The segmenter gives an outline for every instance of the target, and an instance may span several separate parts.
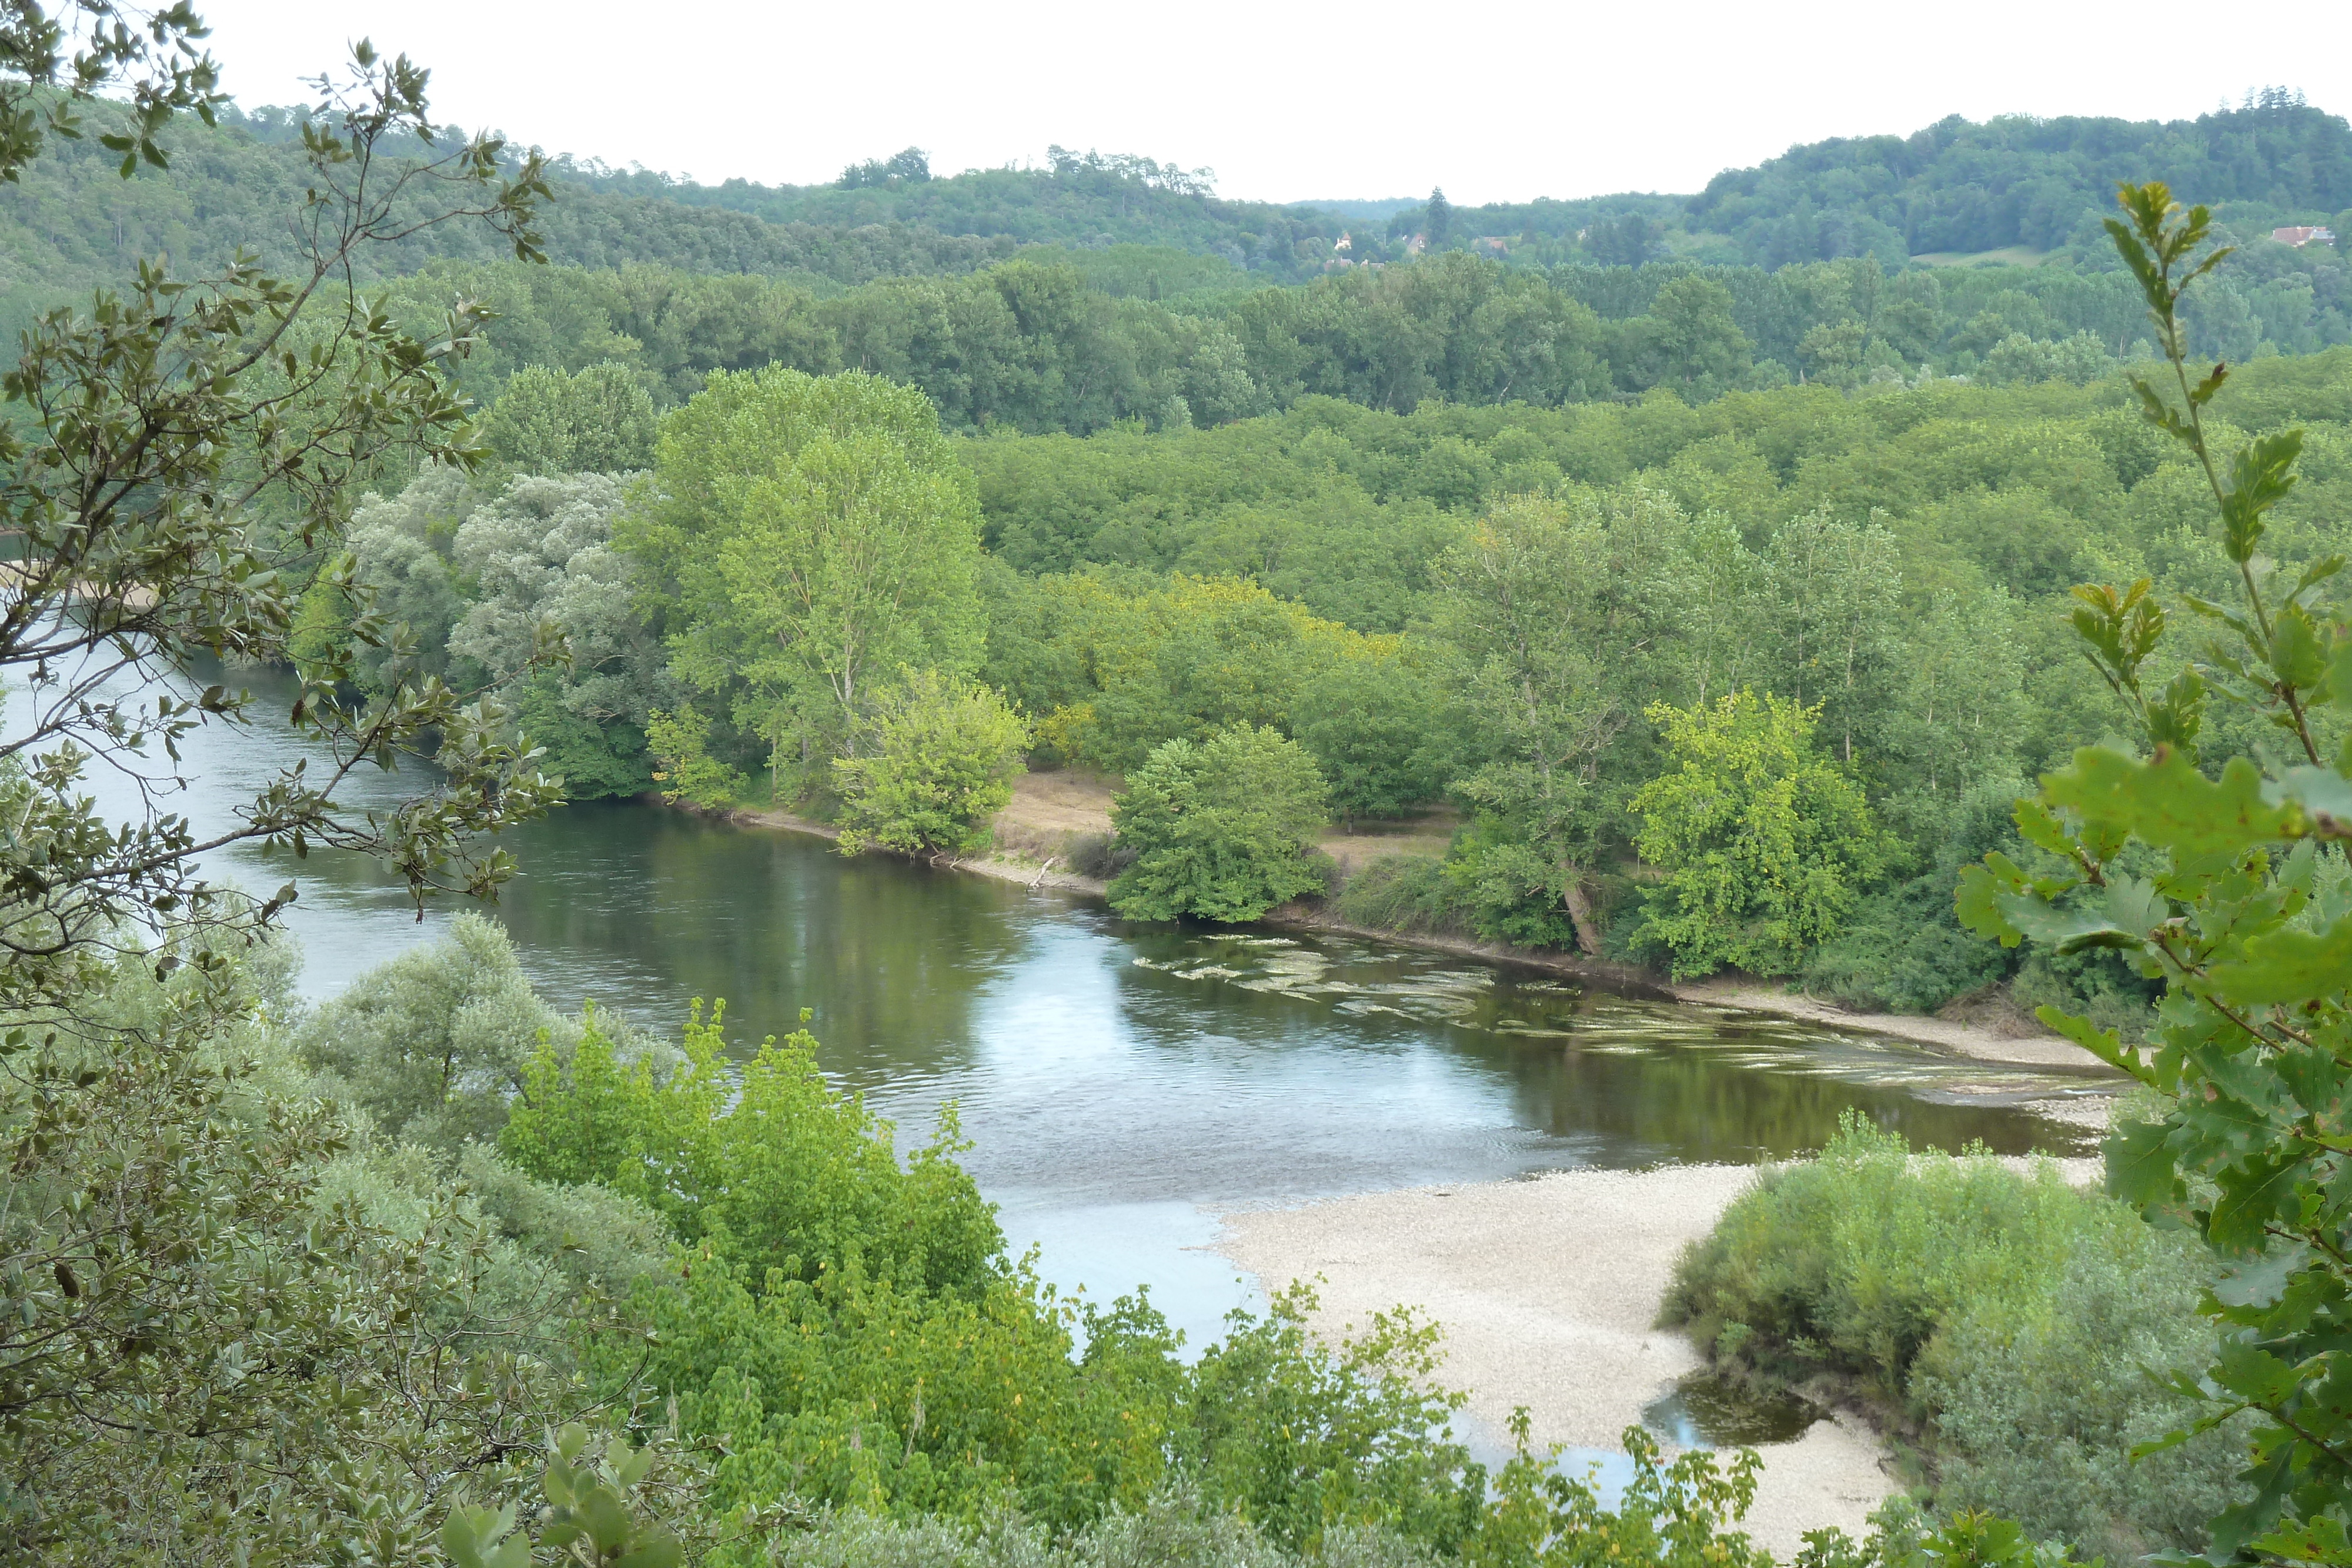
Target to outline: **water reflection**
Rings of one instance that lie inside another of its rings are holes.
[[[2083,1082],[1963,1063],[1901,1045],[1739,1016],[1591,995],[1539,975],[1356,942],[1128,925],[1090,902],[884,859],[844,860],[819,840],[721,825],[656,807],[605,803],[571,806],[512,835],[521,871],[495,908],[541,992],[567,1008],[587,998],[665,1026],[695,997],[726,997],[730,1036],[741,1043],[791,1029],[809,1008],[825,1068],[916,1137],[927,1134],[943,1101],[960,1103],[971,1167],[1018,1243],[1041,1242],[1048,1275],[1108,1293],[1144,1281],[1197,1337],[1244,1295],[1227,1266],[1208,1252],[1210,1209],[1581,1166],[1750,1160],[1817,1147],[1849,1107],[1930,1146],[2072,1151],[2079,1136],[2021,1106]],[[305,862],[245,849],[215,868],[253,888],[301,880],[291,925],[306,947],[305,988],[319,997],[439,928],[446,912],[415,923],[402,887],[370,862],[315,853]],[[218,821],[299,748],[292,734],[265,723],[247,737],[198,736],[185,809],[200,826]],[[389,803],[410,780],[371,774],[357,780],[363,796]]]

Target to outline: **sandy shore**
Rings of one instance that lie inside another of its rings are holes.
[[[1536,1442],[1609,1450],[1675,1380],[1704,1364],[1684,1335],[1654,1325],[1675,1262],[1686,1244],[1702,1237],[1756,1174],[1752,1167],[1675,1166],[1645,1172],[1576,1171],[1523,1180],[1392,1191],[1285,1209],[1226,1213],[1215,1249],[1275,1290],[1293,1281],[1320,1281],[1318,1331],[1332,1338],[1400,1303],[1422,1308],[1445,1327],[1447,1354],[1440,1380],[1470,1393],[1469,1414],[1499,1434],[1516,1406],[1526,1406]],[[1869,1512],[1895,1489],[1874,1433],[1852,1415],[1815,1424],[1798,1442],[1768,1447],[1757,1500],[1742,1528],[1785,1562],[1800,1547],[1803,1531],[1834,1524],[1860,1539]],[[2095,1161],[2060,1162],[2072,1179],[2087,1179]]]
[[[916,858],[937,869],[960,871],[1024,884],[1031,888],[1048,887],[1096,896],[1103,895],[1108,883],[1058,868],[1051,860],[1043,865],[1024,862],[1003,856],[942,856]],[[779,810],[740,808],[726,813],[727,820],[741,825],[801,833],[835,841],[840,838],[840,830],[833,825]]]

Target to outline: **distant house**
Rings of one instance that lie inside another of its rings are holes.
[[[1352,251],[1352,239],[1350,234],[1344,232],[1335,243],[1333,248],[1335,253],[1343,255]]]
[[[1418,256],[1426,250],[1428,242],[1424,234],[1415,234],[1408,241],[1404,248],[1407,256]]]
[[[1479,236],[1475,243],[1475,248],[1486,255],[1501,256],[1507,254],[1512,243],[1508,236]]]
[[[2325,226],[2298,225],[2274,228],[2270,236],[2273,241],[2299,249],[2309,243],[2334,244],[2336,237],[2331,229]]]

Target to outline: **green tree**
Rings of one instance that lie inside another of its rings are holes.
[[[469,912],[458,915],[446,939],[373,968],[319,1010],[301,1033],[299,1049],[319,1075],[318,1090],[341,1103],[366,1105],[384,1135],[454,1151],[469,1138],[493,1138],[507,1120],[509,1100],[521,1088],[526,1067],[541,1040],[564,1032],[564,1024],[530,991],[502,928]]]
[[[1431,250],[1442,249],[1451,235],[1454,209],[1440,188],[1433,187],[1423,209],[1422,234]]]
[[[473,598],[448,636],[448,651],[502,682],[520,683],[515,704],[520,727],[546,753],[546,765],[573,799],[638,795],[652,786],[652,762],[644,736],[654,710],[674,708],[681,693],[662,648],[635,611],[640,580],[633,560],[612,547],[612,527],[625,506],[625,487],[615,475],[593,474],[515,477],[499,495],[476,506],[457,527],[450,544],[452,563]]]
[[[932,405],[920,392],[859,372],[820,378],[777,367],[712,377],[705,391],[665,421],[649,500],[617,524],[616,538],[643,567],[680,676],[700,691],[730,695],[737,725],[768,741],[773,768],[806,769],[836,753],[889,673],[907,665],[964,677],[978,664],[985,628],[975,581],[981,552],[978,507],[971,476],[940,432]]]
[[[352,643],[347,635],[318,644],[322,651],[348,656],[362,686],[379,692],[403,677],[460,678],[448,661],[448,634],[466,607],[450,553],[456,530],[480,499],[467,474],[459,467],[436,464],[425,469],[391,498],[368,491],[351,515],[345,536],[353,573],[375,613],[405,631],[405,636]],[[313,591],[329,603],[348,597],[327,574],[313,583]]]
[[[626,366],[608,360],[570,374],[543,365],[528,365],[509,378],[482,423],[483,441],[507,465],[522,474],[625,473],[652,465],[657,424],[652,399],[639,377]]]
[[[1769,617],[1767,682],[1821,712],[1822,726],[1834,734],[1842,762],[1852,768],[1858,742],[1874,739],[1878,718],[1892,704],[1901,644],[1896,630],[1903,615],[1897,541],[1880,517],[1859,525],[1819,509],[1790,519],[1775,530],[1763,553],[1768,589],[1774,600]]]
[[[1030,733],[1028,724],[996,693],[984,686],[957,685],[934,671],[902,672],[901,682],[883,694],[856,732],[852,755],[833,761],[835,790],[841,800],[842,852],[854,853],[875,844],[909,853],[961,851],[985,841],[991,821],[1010,800]]]
[[[1330,787],[1330,803],[1351,830],[1356,816],[1393,816],[1437,797],[1448,781],[1453,757],[1431,671],[1391,655],[1343,658],[1304,684],[1292,704],[1292,727],[1297,740],[1313,755]]]
[[[1525,896],[1567,909],[1583,949],[1601,954],[1602,933],[1585,882],[1615,817],[1617,800],[1605,765],[1620,735],[1650,698],[1658,673],[1653,665],[1675,622],[1675,609],[1662,593],[1671,534],[1660,523],[1682,521],[1669,500],[1646,493],[1613,508],[1588,496],[1562,501],[1526,499],[1500,505],[1438,563],[1434,627],[1464,658],[1469,728],[1486,755],[1481,766],[1454,787],[1507,829],[1518,850],[1504,857]]]
[[[1323,887],[1325,878],[1307,856],[1313,840],[1328,821],[1328,787],[1308,752],[1273,728],[1242,725],[1217,732],[1200,743],[1179,737],[1155,748],[1114,803],[1113,821],[1120,843],[1135,852],[1135,861],[1110,885],[1111,907],[1132,919],[1169,920],[1186,915],[1225,922],[1253,921],[1275,904]]]
[[[1721,284],[1695,274],[1673,279],[1658,290],[1648,315],[1625,324],[1624,371],[1634,388],[1670,387],[1691,402],[1714,397],[1740,385],[1752,366],[1752,344],[1735,320],[1735,297]]]
[[[2352,1274],[2343,1246],[2352,1223],[2344,1108],[2352,1098],[2352,889],[2344,857],[2352,835],[2352,749],[2342,711],[2352,703],[2352,627],[2323,598],[2345,560],[2332,554],[2293,574],[2267,559],[2263,547],[2298,482],[2301,430],[2264,434],[2222,455],[2210,408],[2231,371],[2191,372],[2182,297],[2231,253],[2214,246],[2209,209],[2180,210],[2163,183],[2125,186],[2108,232],[2145,296],[2166,367],[2159,378],[2132,378],[2143,412],[2186,449],[2219,517],[2219,541],[2236,578],[2238,606],[2189,601],[2214,630],[2199,660],[2157,685],[2168,616],[2148,585],[2077,588],[2074,622],[2086,653],[2123,705],[2147,749],[2087,746],[2016,807],[2020,833],[2047,857],[2030,871],[1997,852],[1964,874],[1956,906],[1970,927],[2011,947],[2030,937],[2063,954],[2111,949],[2167,988],[2152,1051],[2052,1006],[2038,1016],[2164,1098],[2161,1118],[2123,1125],[2105,1141],[2108,1189],[2163,1222],[2193,1227],[2224,1267],[2204,1306],[2220,1336],[2205,1377],[2176,1379],[2177,1390],[2207,1408],[2192,1433],[2251,1415],[2246,1500],[2212,1521],[2212,1562],[2352,1562],[2352,1414],[2342,1398]],[[2200,744],[2231,719],[2254,722],[2269,742],[2200,765]]]
[[[1706,975],[1727,964],[1763,977],[1790,973],[1812,947],[1839,933],[1881,860],[1878,832],[1860,788],[1811,748],[1815,713],[1790,700],[1741,689],[1707,708],[1681,710],[1659,704],[1649,711],[1679,768],[1643,785],[1629,804],[1642,821],[1635,844],[1663,880],[1647,896],[1638,940],[1668,952],[1676,977]]]
[[[392,622],[344,548],[352,497],[381,471],[479,462],[445,365],[477,342],[479,308],[461,303],[430,337],[411,337],[354,289],[372,250],[418,224],[482,225],[530,258],[545,164],[489,137],[453,139],[428,120],[423,69],[359,44],[349,78],[327,82],[299,144],[308,188],[289,214],[300,251],[287,276],[246,258],[206,278],[145,262],[129,288],[40,316],[0,386],[13,408],[0,448],[0,514],[13,553],[0,643],[13,711],[0,761],[1,1122],[13,1130],[0,1268],[16,1281],[0,1341],[0,1456],[11,1560],[68,1563],[336,1555],[363,1514],[388,1556],[422,1550],[430,1496],[468,1467],[490,1492],[568,1403],[538,1309],[483,1310],[508,1261],[467,1205],[442,1191],[392,1227],[328,1186],[354,1131],[335,1109],[306,1097],[278,1031],[287,1003],[260,970],[271,922],[298,889],[256,903],[204,874],[228,845],[335,846],[387,855],[419,900],[441,887],[489,894],[513,866],[471,837],[529,818],[554,797],[495,705],[469,703],[416,666],[415,633]],[[190,6],[138,14],[99,3],[60,16],[12,5],[0,37],[0,179],[38,167],[94,107],[120,175],[164,168],[180,115],[214,119],[222,100]],[[178,744],[199,724],[240,724],[248,698],[219,686],[183,698],[174,680],[201,652],[249,663],[295,662],[301,685],[291,716],[311,744],[208,838],[161,804],[184,783]],[[362,813],[337,796],[352,770],[406,754],[441,764],[411,798]],[[93,760],[143,776],[128,821],[111,821],[77,781]],[[290,647],[297,596],[317,581],[333,625]],[[377,654],[371,697],[353,701],[354,651]]]
[[[738,768],[709,754],[710,720],[690,704],[681,704],[674,712],[651,711],[646,728],[648,752],[656,766],[650,775],[667,801],[675,805],[682,801],[706,808],[723,808],[740,800],[749,785]]]

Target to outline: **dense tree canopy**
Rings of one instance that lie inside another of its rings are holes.
[[[858,372],[821,379],[776,367],[719,378],[666,423],[643,507],[625,515],[619,543],[636,562],[680,679],[727,702],[734,723],[768,744],[772,768],[829,761],[880,688],[902,667],[936,670],[958,678],[978,664],[983,632],[974,582],[980,554],[979,515],[971,477],[939,431],[936,411],[919,391]]]

